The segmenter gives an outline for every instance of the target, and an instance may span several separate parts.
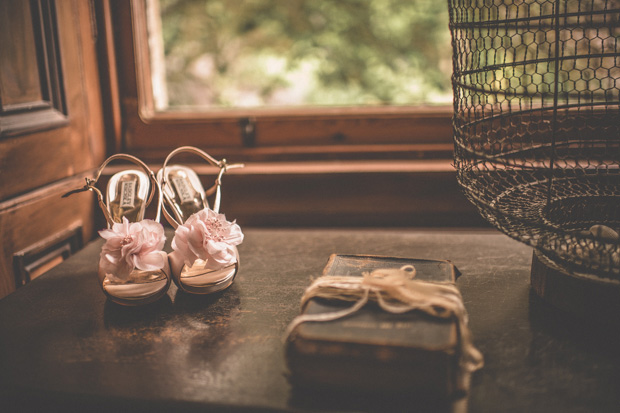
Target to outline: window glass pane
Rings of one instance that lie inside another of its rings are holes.
[[[451,52],[446,1],[428,0],[148,0],[149,39],[154,98],[157,109],[196,109],[244,107],[397,105],[444,104],[451,102]]]

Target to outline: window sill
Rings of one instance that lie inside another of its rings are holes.
[[[474,206],[467,201],[456,181],[456,173],[449,160],[390,161],[341,161],[261,163],[247,163],[245,168],[231,170],[223,178],[221,211],[225,213],[228,219],[236,219],[241,226],[328,227],[471,227],[488,226],[478,213]],[[215,175],[216,168],[198,164],[189,164],[203,179],[204,187],[210,186]],[[121,169],[118,165],[107,169],[104,174],[109,176]],[[159,165],[151,164],[151,168],[157,172]]]

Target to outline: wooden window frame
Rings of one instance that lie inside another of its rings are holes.
[[[159,158],[180,143],[209,149],[215,157],[239,153],[246,159],[263,161],[337,159],[366,159],[451,157],[452,145],[451,106],[331,107],[216,109],[205,112],[174,111],[156,112],[150,81],[150,63],[145,0],[132,0],[128,2],[116,2],[113,7],[118,39],[124,39],[118,45],[122,63],[120,67],[122,109],[125,121],[124,147],[152,159]]]
[[[182,145],[196,146],[216,157],[246,163],[246,168],[232,171],[227,179],[224,206],[227,215],[249,225],[310,226],[477,226],[483,222],[458,189],[452,161],[452,106],[420,107],[303,108],[215,110],[209,112],[155,111],[149,72],[148,38],[146,16],[146,0],[108,0],[103,3],[103,23],[114,35],[114,48],[108,47],[103,59],[109,70],[108,79],[119,86],[110,88],[107,107],[114,114],[107,119],[116,119],[108,142],[109,152],[123,151],[135,155],[157,167],[171,150]],[[234,198],[233,206],[226,207],[226,196]],[[208,168],[194,164],[203,173],[209,173]],[[110,63],[116,60],[118,64],[115,69]]]

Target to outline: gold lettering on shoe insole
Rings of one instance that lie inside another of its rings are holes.
[[[182,177],[172,177],[172,182],[178,194],[180,203],[194,202],[194,192],[186,179]]]
[[[140,182],[135,174],[129,173],[122,175],[119,179],[115,189],[115,196],[109,205],[109,211],[114,222],[122,222],[122,218],[125,217],[131,222],[135,222],[142,219],[143,204],[143,200],[138,197],[138,193],[140,189]]]
[[[136,181],[123,181],[121,184],[121,191],[120,208],[130,208],[134,207],[135,201]]]

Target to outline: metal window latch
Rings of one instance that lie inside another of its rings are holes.
[[[244,147],[254,147],[256,144],[256,119],[252,117],[247,118],[243,118],[239,120],[239,123],[242,141]]]

